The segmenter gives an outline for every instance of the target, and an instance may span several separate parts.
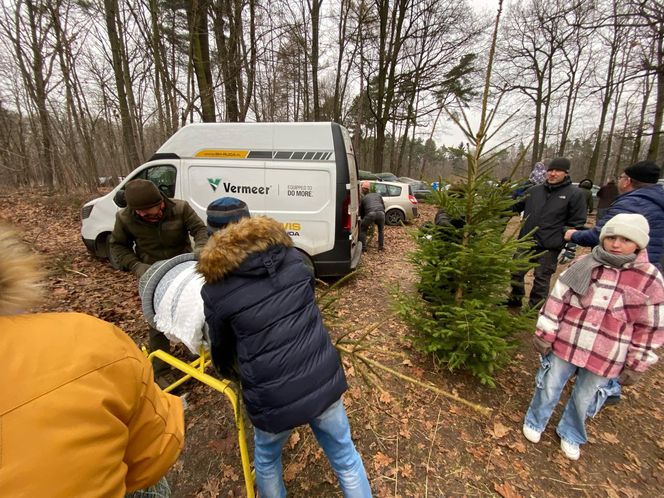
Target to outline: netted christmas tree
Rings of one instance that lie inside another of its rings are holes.
[[[514,257],[531,246],[530,241],[517,238],[518,230],[506,230],[513,202],[511,182],[496,182],[493,176],[495,153],[484,154],[487,142],[492,136],[486,133],[495,115],[497,105],[492,112],[487,112],[491,67],[489,63],[485,83],[480,124],[476,133],[471,130],[466,117],[462,112],[463,123],[457,115],[449,114],[465,134],[470,145],[467,149],[457,150],[465,157],[466,169],[464,178],[447,190],[434,192],[432,200],[440,209],[437,223],[428,223],[415,233],[417,249],[410,257],[419,278],[416,293],[398,295],[398,312],[411,326],[417,343],[425,351],[431,353],[451,370],[464,369],[478,377],[482,383],[493,385],[495,371],[509,361],[517,334],[534,326],[534,311],[513,315],[504,304],[509,291],[512,272],[532,267],[527,255]],[[500,13],[499,9],[493,43],[494,47]],[[490,61],[494,52],[492,47]]]

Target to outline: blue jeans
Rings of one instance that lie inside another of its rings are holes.
[[[371,498],[371,491],[362,460],[351,439],[350,427],[342,401],[339,399],[313,420],[309,424],[317,440],[327,456],[338,479],[345,498]],[[292,430],[288,430],[275,434],[266,432],[254,427],[256,485],[262,498],[284,498],[286,494],[282,473],[282,449]]]
[[[587,436],[585,428],[585,421],[588,416],[594,416],[601,408],[610,393],[608,389],[609,379],[595,374],[583,368],[578,367],[561,359],[551,352],[541,359],[541,365],[536,375],[536,389],[524,421],[525,425],[539,432],[543,432],[555,407],[559,400],[563,388],[572,375],[577,374],[573,389],[556,430],[559,436],[566,441],[580,445],[587,442]]]

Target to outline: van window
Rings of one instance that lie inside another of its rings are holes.
[[[150,180],[159,188],[159,190],[169,198],[173,198],[175,194],[175,188],[177,173],[175,166],[169,165],[160,165],[156,166],[153,166],[140,171],[133,179],[137,179],[138,178]]]

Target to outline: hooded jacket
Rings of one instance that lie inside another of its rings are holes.
[[[38,293],[41,275],[35,258],[6,227],[0,226],[0,377],[3,386],[0,398],[0,495],[15,497],[46,497],[63,498],[88,496],[123,497],[126,492],[144,488],[157,482],[176,460],[183,445],[184,423],[182,402],[177,398],[164,393],[154,384],[152,369],[147,359],[125,333],[111,324],[87,315],[75,313],[16,314],[32,305]]]
[[[270,218],[260,217],[243,219],[215,233],[200,254],[198,269],[206,281],[201,292],[210,336],[212,359],[221,371],[228,371],[232,351],[236,352],[244,402],[252,423],[261,430],[277,433],[308,423],[341,397],[347,386],[338,354],[331,342],[315,300],[314,279],[280,223]]]
[[[593,247],[599,244],[599,235],[604,224],[616,215],[622,213],[635,213],[643,215],[647,219],[650,229],[650,240],[647,249],[649,260],[661,270],[660,259],[664,252],[664,189],[658,185],[651,185],[630,191],[618,196],[610,206],[604,215],[593,228],[575,232],[570,239],[581,246]]]
[[[583,192],[578,188],[572,185],[568,175],[562,182],[555,184],[546,183],[529,188],[522,199],[514,205],[513,210],[517,212],[524,211],[524,224],[520,233],[520,237],[526,236],[530,232],[536,229],[533,236],[535,243],[540,249],[559,250],[565,245],[564,234],[566,228],[583,226],[586,222],[587,210]]]
[[[133,271],[136,265],[143,263],[151,265],[157,261],[169,259],[175,256],[192,251],[190,235],[194,238],[194,250],[198,251],[204,246],[207,240],[207,228],[200,218],[186,201],[169,199],[164,197],[165,207],[162,219],[156,223],[151,223],[144,220],[132,209],[128,207],[117,212],[116,219],[110,242],[110,250],[121,268]]]
[[[0,317],[0,368],[4,389],[0,401],[0,488],[3,496],[48,497],[100,496],[121,498],[128,492],[147,487],[158,481],[176,461],[184,441],[184,421],[182,403],[178,398],[164,393],[154,384],[152,369],[146,358],[126,334],[111,324],[86,315],[74,313],[44,313]]]

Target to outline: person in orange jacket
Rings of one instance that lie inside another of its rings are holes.
[[[146,488],[160,481],[179,456],[184,440],[183,402],[178,398],[163,392],[154,383],[151,365],[129,336],[110,323],[79,313],[24,313],[38,303],[42,288],[41,260],[23,244],[17,232],[9,226],[0,224],[0,376],[2,383],[0,402],[0,495],[16,497],[74,497],[89,496],[122,497],[127,493]]]

